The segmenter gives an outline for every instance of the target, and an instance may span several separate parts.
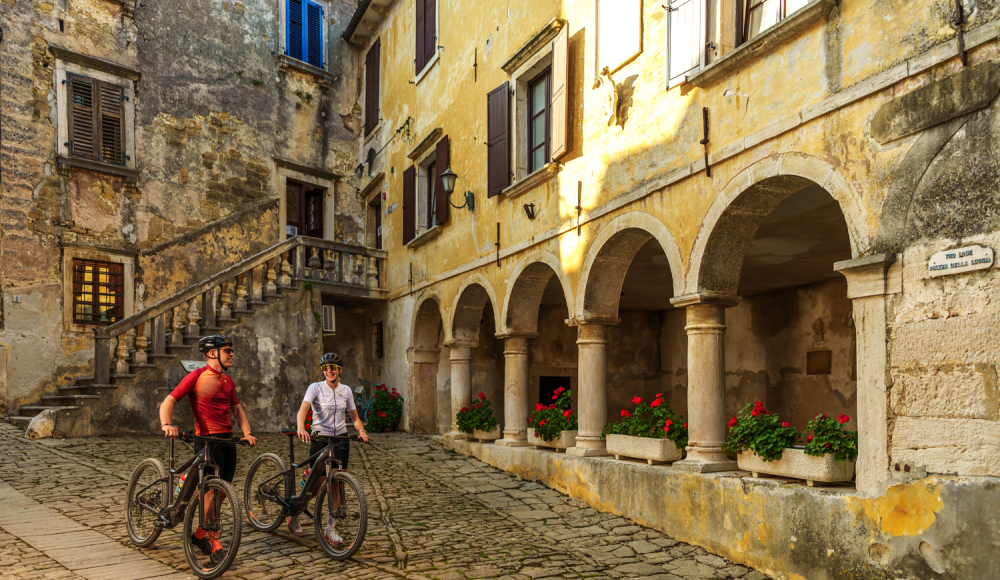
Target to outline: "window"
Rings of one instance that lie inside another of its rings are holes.
[[[423,213],[424,219],[424,229],[431,229],[435,224],[435,183],[437,176],[436,167],[436,163],[431,162],[427,167],[424,177],[426,183],[423,192],[423,199],[422,204],[424,209]]]
[[[403,244],[407,244],[419,235],[447,222],[449,218],[449,203],[442,184],[441,175],[450,164],[450,152],[449,139],[447,134],[437,142],[433,151],[417,163],[404,171],[403,182]]]
[[[674,0],[669,7],[667,42],[667,70],[668,88],[684,82],[686,77],[698,71],[703,66],[705,29],[706,25],[704,17],[703,0]]]
[[[285,52],[289,57],[319,68],[325,68],[324,54],[325,50],[324,38],[325,24],[325,9],[324,5],[311,0],[286,0],[285,7]]]
[[[380,359],[384,357],[384,345],[383,326],[383,322],[377,322],[373,324],[373,350],[374,358]]]
[[[809,0],[744,0],[746,8],[744,20],[743,42],[747,42],[757,36],[807,4]]]
[[[123,318],[124,310],[124,277],[122,264],[76,259],[73,263],[73,323],[80,324],[109,325]]]
[[[612,74],[630,62],[642,52],[642,0],[597,0],[597,68],[595,72],[599,75],[602,69],[607,67]]]
[[[529,172],[533,172],[549,162],[550,128],[550,71],[546,70],[529,85],[529,120],[528,124],[529,164]]]
[[[376,39],[366,56],[365,82],[365,135],[370,134],[379,121],[379,116],[380,52],[380,39]],[[371,171],[372,160],[369,160],[369,171]]]
[[[68,147],[70,157],[117,165],[125,165],[124,87],[77,74],[68,74],[68,118],[69,134]]]
[[[437,20],[436,0],[415,0],[416,12],[415,24],[416,28],[415,33],[416,44],[415,49],[415,73],[420,73],[434,57],[437,51],[437,36],[436,32]]]
[[[287,182],[287,187],[285,200],[286,212],[286,237],[293,237],[299,235],[320,238],[324,238],[324,216],[323,199],[325,195],[325,190],[293,182]]]

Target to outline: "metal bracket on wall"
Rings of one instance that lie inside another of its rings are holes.
[[[578,200],[577,204],[574,209],[576,209],[578,213],[577,220],[577,233],[579,237],[581,234],[581,227],[582,203],[582,181],[578,181]]]
[[[965,22],[964,13],[964,8],[962,0],[955,0],[956,4],[956,9],[954,15],[954,24],[957,30],[958,55],[963,67],[967,65],[967,52],[965,48],[964,35],[962,26]]]
[[[709,109],[705,106],[703,109],[703,115],[704,137],[700,142],[704,147],[705,165],[706,176],[711,178],[711,172],[709,164],[708,143],[709,145]]]
[[[501,267],[500,258],[500,224],[501,223],[497,222],[497,234],[495,246],[496,248],[496,253],[497,267]]]
[[[412,266],[413,266],[412,262],[410,263],[409,264],[409,278],[408,282],[409,286],[409,291],[412,295],[413,277]]]

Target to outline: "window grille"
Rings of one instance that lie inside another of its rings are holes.
[[[123,318],[124,294],[124,283],[123,268],[122,264],[85,260],[73,260],[73,309],[74,323],[82,324],[109,325]]]
[[[383,322],[378,322],[373,324],[373,349],[375,358],[379,359],[384,358],[384,345],[383,326]]]

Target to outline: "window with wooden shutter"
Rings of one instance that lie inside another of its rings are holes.
[[[369,50],[366,59],[366,69],[365,74],[366,78],[365,91],[366,89],[365,104],[365,134],[367,137],[377,124],[379,119],[380,61],[380,39],[377,39]]]
[[[76,74],[68,74],[69,94],[69,152],[72,157],[118,165],[125,165],[124,104],[124,87]]]
[[[510,183],[509,142],[508,138],[509,128],[509,83],[505,82],[487,95],[488,120],[488,133],[487,137],[488,153],[488,197],[492,197],[502,192]]]
[[[704,0],[675,0],[669,7],[667,42],[667,70],[668,88],[684,82],[685,78],[701,68],[704,54],[704,33],[706,25],[704,18]]]
[[[448,198],[444,190],[441,174],[450,166],[450,154],[449,139],[446,134],[436,145],[435,168],[434,183],[435,211],[435,222],[437,226],[446,223],[449,219],[449,205]]]
[[[323,5],[309,0],[286,0],[286,52],[290,57],[320,68],[324,68],[324,46],[325,10]]]
[[[550,156],[551,102],[550,84],[551,80],[551,70],[547,69],[528,84],[528,173],[535,171],[549,162]]]
[[[415,0],[415,73],[419,73],[433,57],[437,48],[436,25],[436,0]]]
[[[569,26],[565,25],[552,43],[551,85],[550,148],[552,160],[558,160],[568,151],[568,30]]]
[[[420,72],[426,63],[424,56],[425,52],[425,0],[415,0],[415,74]]]
[[[415,195],[416,169],[414,165],[404,171],[403,178],[403,210],[402,241],[404,245],[412,241],[415,236]]]

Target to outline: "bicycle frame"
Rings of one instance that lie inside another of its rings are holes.
[[[335,439],[350,440],[349,436],[336,436],[332,437],[321,437],[327,440],[327,446],[300,463],[296,464],[294,460],[294,439],[289,436],[289,459],[290,467],[260,483],[258,488],[290,472],[294,483],[295,469],[310,466],[313,461],[322,456],[325,467],[322,477],[329,479],[333,477],[335,471],[343,471],[342,464],[333,456],[333,445]],[[314,469],[310,474],[301,492],[291,497],[287,503],[279,497],[272,498],[288,510],[290,515],[297,515],[303,512],[310,517],[314,517],[307,509],[308,502],[321,476],[319,469]],[[332,506],[334,497],[332,486],[328,485],[328,505]],[[332,467],[335,462],[336,468]]]
[[[170,438],[167,477],[159,479],[135,493],[136,498],[140,497],[143,492],[166,481],[168,485],[168,492],[172,497],[174,486],[174,476],[189,469],[188,475],[181,490],[176,502],[168,504],[160,510],[156,510],[149,506],[137,500],[138,505],[143,509],[157,516],[157,524],[167,529],[171,529],[183,521],[184,513],[194,494],[196,485],[198,487],[200,503],[204,506],[204,496],[207,489],[207,480],[204,475],[204,470],[206,466],[213,468],[217,471],[218,467],[209,457],[208,452],[212,447],[212,442],[206,442],[206,446],[181,467],[174,469],[174,438]],[[205,529],[204,510],[199,511],[199,524]],[[197,478],[189,477],[196,472]],[[220,509],[215,505],[216,510]]]

